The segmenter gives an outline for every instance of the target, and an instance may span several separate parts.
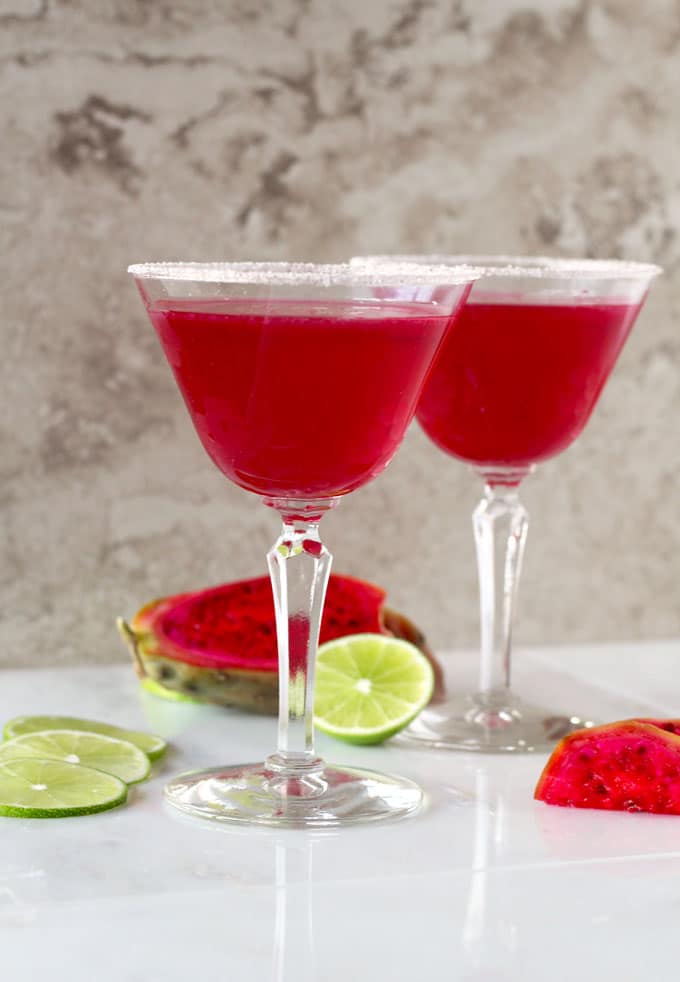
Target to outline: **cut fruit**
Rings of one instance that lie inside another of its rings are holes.
[[[434,685],[434,674],[431,664],[421,651],[409,642],[376,634],[359,634],[328,642],[320,647],[317,658],[314,724],[323,732],[353,744],[378,744],[391,737],[411,722],[430,700]]]
[[[76,730],[54,729],[17,736],[0,744],[0,762],[23,758],[36,758],[46,760],[57,760],[72,764],[78,764],[113,775],[128,784],[140,782],[150,775],[150,763],[147,755],[132,743],[100,734]]]
[[[278,709],[278,673],[275,617],[271,586],[268,576],[225,584],[206,590],[163,598],[148,604],[140,610],[129,625],[123,620],[118,621],[119,630],[132,652],[137,672],[141,679],[150,679],[158,685],[157,695],[173,691],[196,700],[272,714]],[[441,680],[441,671],[428,650],[421,632],[404,616],[384,608],[385,592],[377,586],[351,577],[332,575],[329,581],[320,634],[320,642],[358,633],[376,633],[405,639],[420,648],[433,662],[437,680]]]
[[[549,804],[570,807],[672,814],[680,814],[680,737],[664,726],[675,721],[656,721],[652,723],[635,720],[629,720],[578,731],[562,739],[552,754],[536,786],[534,797]]]
[[[16,717],[5,724],[4,731],[5,740],[24,734],[39,732],[46,730],[63,729],[84,731],[100,734],[129,742],[140,748],[152,761],[159,758],[166,752],[167,744],[163,739],[153,734],[123,729],[113,725],[101,722],[67,716],[49,715]]]
[[[27,818],[51,818],[91,814],[113,808],[124,803],[128,792],[127,785],[116,777],[91,768],[61,761],[24,758],[0,762],[0,815]]]

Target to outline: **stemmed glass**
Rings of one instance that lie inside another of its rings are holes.
[[[516,596],[528,526],[528,515],[519,498],[519,485],[537,464],[565,450],[583,430],[640,310],[652,279],[662,270],[656,266],[631,262],[491,256],[401,256],[397,257],[357,257],[351,263],[365,268],[376,262],[472,263],[483,270],[456,325],[442,346],[419,403],[416,417],[427,435],[444,452],[471,465],[485,482],[484,495],[473,516],[480,591],[481,654],[477,692],[429,706],[406,731],[406,739],[421,745],[478,751],[541,751],[572,730],[592,723],[576,714],[567,716],[522,701],[511,691],[511,645]]]
[[[413,416],[431,363],[476,274],[473,270],[418,265],[364,270],[345,265],[262,263],[150,263],[130,267],[202,443],[215,464],[232,482],[255,494],[281,514],[282,532],[267,556],[275,603],[280,682],[278,749],[261,764],[221,767],[174,778],[164,789],[169,802],[185,812],[218,820],[279,826],[322,827],[405,816],[418,809],[423,792],[411,781],[363,770],[326,765],[315,753],[313,737],[313,697],[315,654],[331,556],[318,534],[321,517],[343,496],[378,476],[394,455]]]

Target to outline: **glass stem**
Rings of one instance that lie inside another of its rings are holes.
[[[322,766],[314,751],[313,706],[315,663],[321,619],[332,558],[319,536],[319,520],[330,503],[324,503],[315,509],[308,503],[298,510],[281,502],[270,502],[280,511],[283,522],[281,534],[267,555],[274,597],[278,650],[279,682],[279,719],[277,752],[268,758],[267,767],[292,774],[318,769]]]
[[[517,486],[486,484],[483,498],[473,514],[473,524],[477,555],[480,597],[481,655],[478,702],[492,711],[510,707],[511,661],[512,632],[516,598],[528,526],[528,513],[520,501]]]

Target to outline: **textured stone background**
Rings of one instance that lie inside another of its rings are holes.
[[[517,636],[523,642],[670,636],[680,632],[678,458],[680,407],[678,316],[680,4],[669,0],[334,0],[0,0],[0,329],[2,333],[0,495],[1,661],[32,663],[122,658],[112,621],[154,595],[260,572],[277,523],[255,499],[225,484],[198,445],[125,268],[138,259],[293,258],[336,260],[359,251],[509,251],[641,258],[666,266],[588,431],[579,444],[527,482],[525,496],[532,518]],[[326,537],[338,568],[380,581],[441,647],[467,645],[477,639],[476,584],[468,516],[480,492],[476,478],[436,451],[414,427],[391,469],[326,520]]]

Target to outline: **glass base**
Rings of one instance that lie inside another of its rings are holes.
[[[221,822],[291,828],[330,828],[344,825],[400,819],[415,814],[423,803],[423,791],[408,779],[384,775],[373,771],[323,765],[320,761],[318,768],[293,777],[262,764],[223,767],[180,775],[165,786],[165,797],[173,806],[188,814]]]
[[[395,740],[413,746],[487,753],[521,753],[550,751],[559,740],[575,730],[596,725],[593,721],[576,715],[570,716],[561,715],[544,708],[524,703],[515,697],[509,700],[506,694],[502,700],[485,699],[481,696],[466,696],[430,706]]]

